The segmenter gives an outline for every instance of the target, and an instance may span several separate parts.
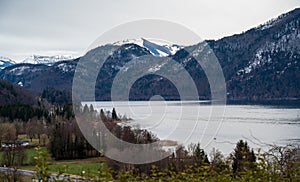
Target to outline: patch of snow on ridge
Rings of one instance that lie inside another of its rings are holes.
[[[143,47],[143,40],[141,39],[125,39],[127,40],[118,41],[114,43],[113,44],[113,45],[117,45],[120,46],[126,44],[135,44],[141,46],[139,47]]]
[[[271,60],[271,59],[268,54],[268,56],[267,59],[261,55],[265,52],[264,51],[263,49],[259,49],[256,53],[252,62],[249,62],[249,65],[246,67],[238,71],[238,75],[242,74],[240,73],[244,73],[249,74],[250,73],[255,69],[260,66],[261,66],[267,62],[270,62]]]
[[[161,63],[163,64],[158,64],[153,67],[148,69],[148,72],[153,73],[157,72],[158,71],[163,67],[161,66],[163,66],[167,63]]]
[[[19,86],[23,87],[23,83],[21,81],[17,83]]]
[[[57,66],[57,67],[64,72],[69,72],[74,70],[74,66],[73,65],[69,65],[66,63],[62,63]]]
[[[15,68],[14,68],[9,71],[13,73],[16,75],[21,75],[25,72],[24,71],[30,68],[29,66],[23,66]]]
[[[183,47],[161,40],[153,39],[147,39],[141,38],[139,39],[128,39],[120,41],[113,43],[113,45],[117,45],[120,46],[126,44],[135,44],[139,46],[147,49],[152,55],[160,57],[166,57],[172,55],[173,55],[179,50]]]

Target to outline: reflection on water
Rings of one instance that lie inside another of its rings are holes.
[[[293,144],[300,145],[300,109],[296,108],[281,108],[253,105],[227,105],[224,114],[220,116],[212,116],[212,108],[221,110],[225,108],[221,106],[212,106],[206,101],[199,103],[200,102],[160,101],[152,101],[150,102],[97,102],[93,104],[95,109],[111,110],[114,106],[117,112],[128,117],[134,119],[125,124],[150,130],[161,139],[166,140],[175,140],[182,144],[186,145],[192,142],[195,143],[200,142],[202,147],[209,153],[214,148],[220,149],[223,153],[228,154],[233,151],[236,142],[241,139],[247,140],[251,147],[266,149],[266,144],[275,144],[280,145]]]

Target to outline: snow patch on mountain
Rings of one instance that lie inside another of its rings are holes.
[[[21,81],[17,83],[19,86],[23,87],[23,83]]]
[[[143,40],[141,39],[128,39],[119,41],[113,43],[113,45],[121,46],[125,44],[135,44],[141,46],[139,47],[143,47]]]
[[[148,72],[153,73],[157,72],[158,71],[163,67],[161,66],[163,66],[167,63],[162,63],[164,64],[158,64],[153,67],[148,69]]]
[[[153,55],[159,57],[166,57],[172,55],[173,55],[179,50],[183,47],[178,45],[166,43],[165,41],[156,40],[152,40],[150,41],[143,38],[139,38],[141,39],[128,39],[120,41],[113,43],[113,45],[117,45],[120,46],[126,44],[135,44],[141,47],[145,48]]]
[[[251,62],[250,62],[248,66],[238,72],[240,73],[242,72],[248,74],[258,67],[262,66],[263,65],[268,62],[272,62],[271,61],[270,55],[268,55],[265,57],[263,57],[264,50],[263,49],[259,49],[255,55],[254,60]]]
[[[59,68],[59,69],[66,73],[69,72],[70,72],[75,70],[75,66],[74,65],[70,65],[64,62],[65,63],[62,63],[56,66]]]
[[[21,67],[17,67],[10,70],[10,72],[16,75],[22,75],[23,74],[25,70],[30,69],[30,67],[28,66],[19,66]]]
[[[277,19],[273,19],[265,23],[258,26],[257,29],[259,30],[263,30],[268,29],[272,27],[279,22],[280,22],[280,19],[276,18]]]
[[[247,66],[241,69],[237,72],[237,75],[249,74],[250,73],[254,70],[260,68],[266,64],[267,63],[272,63],[272,55],[278,53],[284,53],[293,59],[297,59],[297,55],[299,55],[300,53],[300,34],[299,30],[300,20],[293,20],[295,21],[289,23],[285,25],[281,32],[274,34],[274,37],[278,40],[268,41],[256,51],[253,58],[249,61]],[[273,24],[279,21],[284,15],[283,15],[276,20],[273,20],[272,23]],[[283,74],[288,67],[286,67],[280,72],[279,70],[278,74]]]

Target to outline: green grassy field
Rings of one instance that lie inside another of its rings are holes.
[[[33,148],[31,149],[27,149],[25,150],[25,154],[26,156],[23,164],[26,165],[33,165],[34,163],[34,158],[33,160],[34,156],[35,156],[37,155],[35,149]],[[43,148],[43,150],[48,150],[45,148]]]
[[[83,170],[84,171],[86,176],[87,174],[88,176],[92,175],[97,174],[97,171],[99,171],[100,165],[99,163],[91,163],[83,164],[77,163],[79,164],[58,164],[50,165],[49,167],[51,172],[64,171],[64,173],[78,175],[82,175]]]
[[[34,165],[34,158],[33,160],[34,156],[38,155],[36,153],[36,152],[34,148],[30,148],[32,149],[25,149],[25,156],[26,156],[23,162],[23,165]],[[0,152],[0,163],[2,166],[2,158],[3,152]],[[42,148],[42,150],[47,150],[46,148]]]
[[[89,159],[67,160],[61,161],[52,161],[52,163],[53,164],[49,165],[49,172],[57,173],[61,172],[65,174],[67,174],[82,175],[83,170],[85,174],[84,175],[88,176],[97,174],[98,170],[99,172],[100,164],[99,159],[95,158],[91,158]],[[22,166],[21,169],[35,170],[35,166]]]
[[[36,152],[34,148],[30,148],[32,149],[25,149],[25,156],[26,156],[24,160],[23,165],[34,165],[34,162],[33,157],[36,156]],[[30,145],[33,146],[38,146],[39,144],[39,143],[38,139],[34,139],[30,140],[27,136],[28,135],[22,134],[24,135],[18,135],[18,139],[21,140],[28,140],[30,141]],[[2,165],[2,156],[3,152],[0,152],[0,165]],[[44,147],[42,147],[42,150],[48,150]]]
[[[90,158],[88,159],[69,160],[55,161],[51,161],[51,165],[49,167],[49,171],[55,173],[62,172],[66,174],[82,175],[83,170],[85,174],[85,175],[89,176],[90,175],[96,175],[99,170],[100,166],[100,162],[98,158]],[[37,153],[34,148],[30,148],[32,149],[25,149],[25,156],[26,156],[23,163],[22,169],[35,170],[34,157],[35,156],[37,156]],[[2,166],[2,158],[3,152],[0,152],[0,163]],[[43,150],[47,150],[45,147],[41,149]]]

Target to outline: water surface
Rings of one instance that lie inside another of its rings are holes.
[[[295,108],[252,105],[241,105],[211,106],[210,104],[195,102],[166,101],[136,102],[130,102],[98,102],[94,103],[94,108],[109,111],[114,107],[118,113],[132,119],[132,120],[125,124],[135,127],[146,129],[152,132],[162,140],[174,140],[184,145],[200,142],[205,151],[209,154],[215,148],[220,150],[226,155],[232,152],[238,140],[242,139],[247,140],[250,146],[256,149],[261,148],[266,151],[269,144],[284,145],[291,144],[300,145],[300,108]],[[218,112],[213,112],[215,110]]]

